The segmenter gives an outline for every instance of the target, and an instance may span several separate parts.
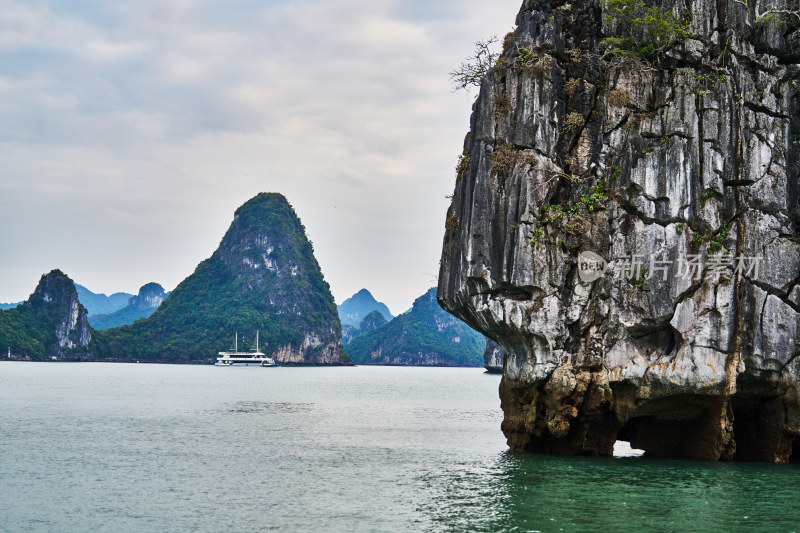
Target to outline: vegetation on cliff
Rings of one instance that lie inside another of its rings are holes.
[[[500,399],[505,416],[502,428],[513,449],[550,453],[609,455],[617,438],[652,455],[703,459],[793,461],[800,459],[800,219],[798,211],[800,164],[800,47],[800,19],[796,1],[778,0],[767,4],[702,0],[691,5],[672,1],[611,0],[551,4],[526,0],[493,68],[482,77],[446,223],[438,293],[445,308],[498,342],[505,357]]]
[[[236,331],[254,341],[256,331],[260,331],[261,349],[281,360],[302,363],[334,363],[339,361],[340,325],[333,298],[320,270],[304,228],[288,201],[281,194],[261,193],[237,209],[234,220],[217,250],[174,290],[153,315],[130,325],[97,333],[93,344],[97,357],[168,360],[207,359],[229,346]]]
[[[691,36],[686,27],[673,13],[658,6],[649,7],[643,0],[606,0],[604,4],[604,22],[611,30],[611,35],[603,39],[602,43],[606,48],[606,53],[656,66],[665,58],[665,54],[677,44]]]
[[[82,358],[86,356],[90,333],[86,319],[86,309],[79,303],[74,283],[68,276],[59,270],[54,270],[42,276],[36,289],[27,301],[14,308],[0,311],[0,347],[5,351],[10,348],[12,354],[18,357],[26,357],[36,360],[43,360],[51,357],[66,358]]]

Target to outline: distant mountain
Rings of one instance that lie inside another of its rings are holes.
[[[92,327],[97,330],[104,330],[129,324],[131,324],[139,319],[149,317],[158,308],[165,298],[166,294],[162,286],[157,283],[149,283],[140,288],[138,295],[130,298],[127,306],[111,314],[97,315],[90,315],[89,320]]]
[[[369,313],[362,321],[359,328],[356,328],[350,325],[342,325],[342,345],[346,344],[350,342],[355,338],[386,324],[388,322],[381,312],[376,310]]]
[[[110,314],[127,306],[129,300],[133,295],[121,292],[113,294],[109,296],[101,293],[97,294],[78,284],[74,284],[80,301],[90,315]]]
[[[362,321],[359,328],[359,332],[363,335],[388,323],[388,321],[381,312],[376,310],[369,313]]]
[[[377,301],[367,289],[363,289],[337,306],[337,308],[340,320],[343,325],[347,324],[358,328],[365,317],[373,311],[379,311],[387,321],[392,320],[393,316],[386,305]]]
[[[344,348],[356,364],[380,364],[434,366],[463,366],[478,367],[483,366],[483,355],[485,347],[485,337],[443,310],[438,304],[436,298],[436,288],[432,288],[427,293],[416,300],[409,312],[354,338]]]
[[[281,363],[314,364],[341,364],[340,349],[341,328],[334,301],[305,233],[305,229],[289,203],[281,194],[261,193],[236,209],[233,221],[216,251],[173,291],[153,314],[132,324],[95,333],[93,343],[96,357],[170,361],[213,359],[219,350],[228,348],[236,332],[252,340],[260,330],[261,349]]]
[[[16,307],[20,305],[22,302],[18,302],[16,303],[0,303],[0,310],[11,309]]]
[[[27,301],[12,309],[0,311],[0,345],[4,357],[8,346],[13,355],[18,358],[41,360],[52,358],[78,360],[91,358],[89,348],[91,333],[85,308],[80,304],[75,286],[72,280],[58,269],[42,276],[34,292]]]

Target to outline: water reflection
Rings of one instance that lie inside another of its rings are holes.
[[[733,530],[794,531],[800,527],[800,498],[796,491],[800,470],[796,465],[768,465],[752,463],[714,463],[638,458],[604,458],[560,457],[504,452],[485,464],[463,465],[450,474],[445,473],[426,480],[438,495],[420,509],[445,531],[641,531],[645,530],[690,531],[729,531]]]

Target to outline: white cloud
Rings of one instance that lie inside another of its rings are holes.
[[[338,302],[365,286],[399,313],[432,284],[438,265],[447,195],[452,192],[454,165],[468,126],[471,98],[451,93],[447,72],[469,53],[476,39],[510,30],[520,0],[483,1],[334,0],[226,3],[143,0],[134,4],[0,1],[0,159],[0,253],[14,258],[0,265],[0,301],[26,298],[42,273],[57,266],[94,291],[131,291],[152,280],[172,288],[216,247],[237,206],[262,190],[285,193],[305,224]]]

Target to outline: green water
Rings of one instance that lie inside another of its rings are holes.
[[[797,465],[723,464],[649,460],[644,458],[562,458],[508,453],[499,426],[502,417],[497,396],[499,378],[475,369],[367,368],[229,368],[153,365],[26,363],[0,362],[0,531],[355,531],[795,531],[800,529],[800,469]]]

